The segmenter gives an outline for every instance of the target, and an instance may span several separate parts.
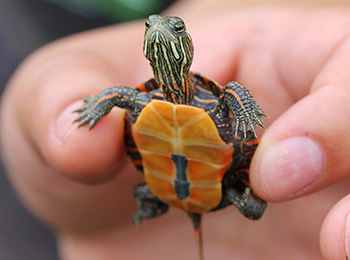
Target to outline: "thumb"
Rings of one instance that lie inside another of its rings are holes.
[[[281,201],[317,191],[340,179],[344,178],[350,174],[350,160],[345,159],[350,157],[350,139],[347,134],[350,122],[350,91],[349,63],[350,57],[350,40],[343,42],[316,77],[312,85],[311,93],[295,104],[285,113],[271,125],[263,137],[254,157],[251,168],[251,179],[253,188],[262,198],[272,201]]]
[[[350,255],[350,215],[349,211],[350,201],[350,195],[347,195],[335,205],[327,216],[322,226],[320,234],[320,247],[324,258],[333,260],[342,259],[349,259]]]

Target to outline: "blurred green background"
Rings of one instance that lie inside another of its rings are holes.
[[[63,8],[66,8],[82,15],[93,17],[100,16],[117,22],[138,19],[148,16],[149,14],[161,12],[171,1],[157,0],[44,0],[47,2],[59,5]]]

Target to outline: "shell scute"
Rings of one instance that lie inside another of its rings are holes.
[[[146,182],[151,190],[153,194],[160,194],[159,197],[168,196],[173,196],[175,199],[176,195],[175,192],[174,187],[170,181],[166,179],[162,178],[157,175],[150,173],[152,172],[145,171],[145,178]]]
[[[160,114],[152,102],[143,110],[138,119],[136,124],[134,125],[133,130],[138,130],[142,131],[147,130],[147,132],[157,136],[166,138],[171,139],[173,138],[174,134],[173,126],[168,123],[173,121],[172,112],[168,112],[168,105],[164,105],[164,111]]]
[[[200,183],[211,182],[221,182],[224,172],[225,174],[225,170],[224,168],[223,170],[221,165],[219,165],[209,163],[205,163],[202,161],[189,160],[188,163],[187,169],[188,173],[188,180],[193,183],[200,182]]]
[[[210,206],[202,204],[197,204],[196,201],[191,200],[187,200],[183,202],[183,204],[182,208],[187,211],[190,212],[201,214],[206,212],[210,210],[211,208]]]
[[[221,182],[226,171],[230,167],[232,160],[233,147],[222,140],[214,122],[204,109],[186,105],[176,105],[165,101],[153,100],[142,111],[135,123],[132,131],[135,142],[141,155],[146,183],[154,195],[166,204],[183,209],[189,212],[203,213],[217,206],[222,198]],[[180,179],[189,184],[189,194],[187,198],[178,197],[175,187]],[[181,156],[185,159],[185,171],[177,169],[174,158]]]
[[[222,194],[221,187],[221,183],[216,184],[218,185],[213,186],[203,187],[199,186],[195,186],[191,187],[191,199],[195,201],[199,201],[202,203],[201,204],[205,205],[209,208],[213,208],[217,206],[219,202],[217,198],[221,198],[221,192]]]
[[[229,163],[230,165],[230,161],[232,154],[232,149],[230,149],[226,145],[224,146],[206,146],[202,144],[195,145],[193,144],[185,144],[183,150],[184,150],[184,154],[186,157],[195,159],[200,160],[206,162],[220,164],[225,164]]]
[[[194,107],[190,110],[189,111],[188,106],[184,105],[178,105],[176,108],[176,115],[177,125],[181,127],[182,126],[188,123],[191,119],[196,118],[199,114],[203,114],[202,117],[205,117],[206,115],[205,110],[201,108]]]
[[[143,165],[146,169],[150,169],[152,172],[156,172],[168,178],[175,178],[176,176],[176,169],[174,164],[172,160],[168,154],[159,154],[155,153],[147,154],[150,153],[145,151],[143,154],[144,154],[143,159]],[[164,169],[168,169],[165,172]]]
[[[154,101],[151,103],[154,109],[161,115],[162,119],[166,121],[169,126],[174,127],[174,116],[173,109],[174,111],[173,105],[167,102],[161,102],[163,101],[157,102],[159,101]]]
[[[140,150],[151,151],[159,153],[171,154],[173,152],[174,148],[172,143],[157,136],[152,135],[148,133],[145,133],[136,129],[133,129],[133,135],[135,139],[136,141],[137,139],[137,146]],[[142,151],[140,151],[141,153],[142,155]]]
[[[202,143],[219,144],[226,145],[223,141],[218,134],[217,127],[209,116],[204,112],[187,123],[181,130],[181,134],[180,138],[185,142],[193,142]]]

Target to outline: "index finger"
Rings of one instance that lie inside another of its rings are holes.
[[[347,136],[349,121],[350,80],[349,75],[350,42],[349,31],[345,25],[349,23],[348,12],[341,12],[334,10],[329,10],[329,14],[323,13],[325,20],[320,19],[329,27],[320,32],[312,31],[313,37],[304,35],[304,39],[297,39],[293,42],[296,46],[303,40],[308,50],[307,60],[303,48],[289,57],[286,52],[283,59],[285,79],[295,84],[295,88],[291,87],[290,91],[298,89],[310,92],[293,105],[273,123],[263,138],[252,165],[252,183],[259,195],[268,200],[280,201],[296,197],[319,190],[349,175],[350,164],[348,160],[350,140]],[[337,31],[334,37],[325,41],[319,41],[328,35]],[[318,49],[312,47],[319,43]],[[311,40],[306,45],[306,39]],[[298,71],[294,68],[304,68]],[[291,62],[296,67],[291,67]],[[324,23],[318,22],[319,26]]]
[[[142,68],[147,66],[142,57],[142,27],[137,22],[123,27],[119,27],[115,37],[113,33],[116,28],[108,28],[82,34],[62,40],[46,47],[33,54],[21,67],[13,77],[4,98],[4,105],[8,113],[12,114],[12,118],[18,122],[23,134],[47,163],[71,178],[85,182],[97,182],[109,179],[116,174],[115,169],[125,162],[123,138],[123,112],[117,109],[91,132],[84,129],[76,130],[76,125],[72,125],[74,118],[72,111],[79,105],[81,97],[93,95],[103,89],[120,83],[133,85],[148,73]],[[118,38],[122,34],[125,38]],[[140,52],[134,52],[137,48]]]

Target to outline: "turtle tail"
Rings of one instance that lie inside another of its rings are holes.
[[[195,235],[196,242],[198,250],[200,260],[204,260],[203,248],[202,233],[202,229],[201,220],[202,216],[201,214],[193,213],[188,213],[188,214],[192,221],[194,227]]]

